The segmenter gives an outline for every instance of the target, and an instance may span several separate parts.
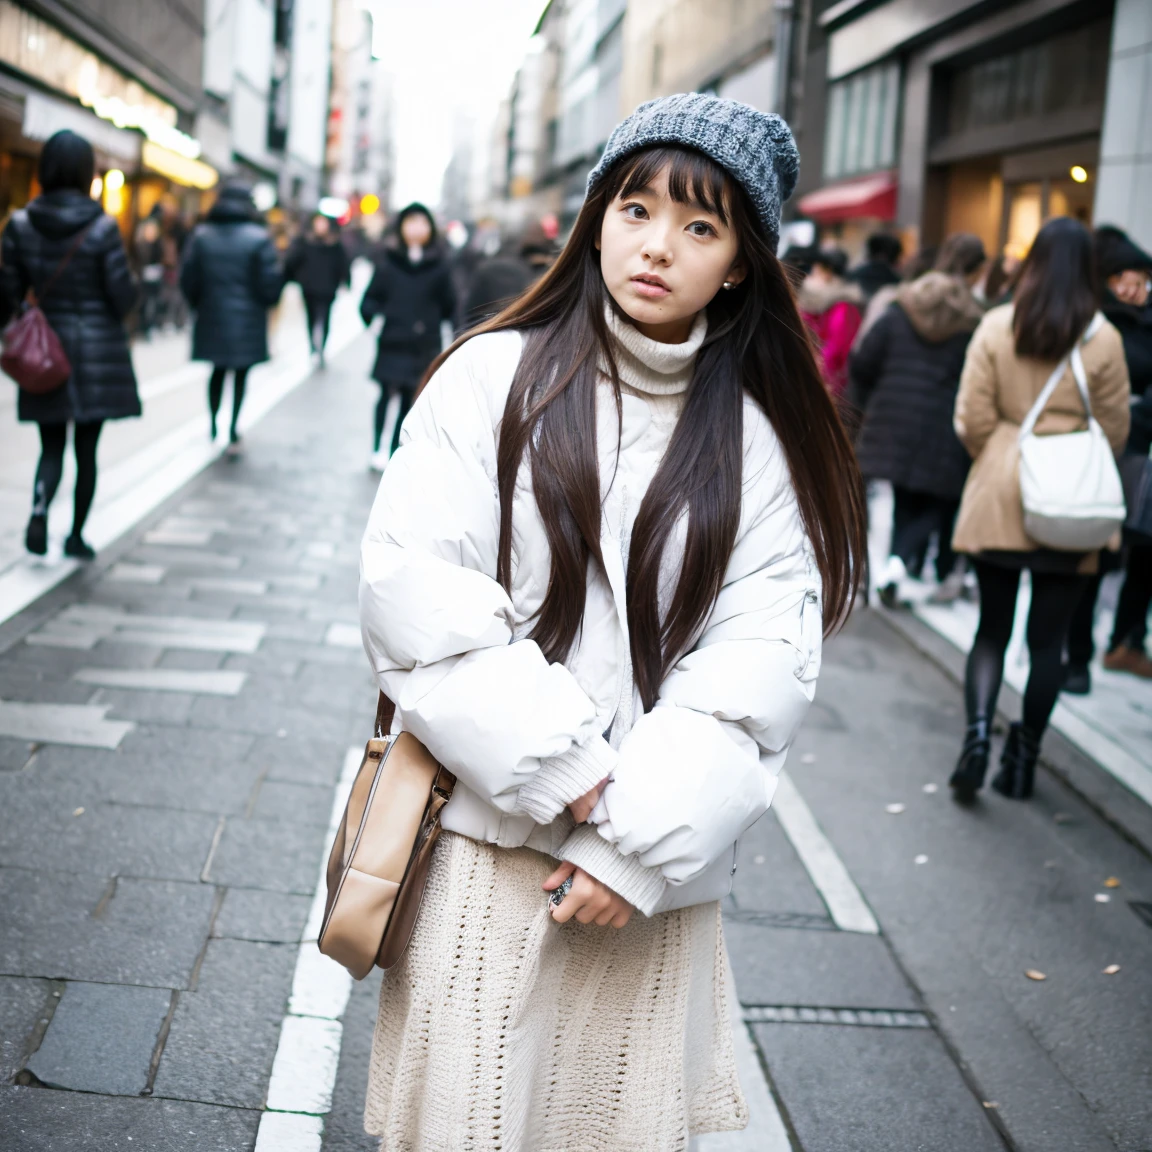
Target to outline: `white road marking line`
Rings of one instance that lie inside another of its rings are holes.
[[[813,814],[786,772],[781,770],[772,807],[783,830],[797,852],[805,868],[824,901],[834,922],[842,930],[878,935],[879,927],[873,914],[834,848],[820,827]]]
[[[150,545],[182,547],[202,547],[210,542],[213,534],[211,531],[161,527],[144,534],[143,542]]]
[[[29,703],[0,700],[0,736],[45,743],[111,749],[117,748],[126,734],[135,728],[134,722],[109,720],[104,718],[110,706]]]
[[[261,1116],[255,1152],[321,1152],[324,1116],[330,1111],[342,1042],[342,1018],[352,986],[352,978],[342,967],[319,953],[316,944],[326,903],[326,860],[363,754],[361,747],[348,749],[334,795],[316,889],[298,953],[288,1011],[283,1021],[267,1095],[266,1111]]]
[[[240,693],[248,673],[223,670],[192,670],[152,668],[146,669],[129,669],[86,667],[76,671],[72,678],[77,681],[107,687],[151,691],[183,692],[208,695],[235,696]]]
[[[325,635],[325,644],[331,646],[360,649],[363,643],[360,625],[338,622],[331,624]]]
[[[119,562],[109,569],[103,579],[117,582],[151,584],[159,584],[163,579],[167,569],[160,565],[142,564],[136,564],[128,562]]]

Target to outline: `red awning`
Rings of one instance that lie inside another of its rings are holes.
[[[898,188],[896,173],[880,173],[815,191],[802,198],[797,205],[800,213],[822,224],[858,218],[874,218],[882,220],[895,219]]]

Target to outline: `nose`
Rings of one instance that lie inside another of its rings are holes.
[[[654,221],[650,227],[645,230],[644,243],[642,249],[642,256],[655,264],[666,265],[671,264],[673,252],[669,228]]]

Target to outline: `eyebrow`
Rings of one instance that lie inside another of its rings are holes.
[[[674,203],[683,205],[711,216],[723,221],[723,217],[714,209],[709,207],[699,199],[695,197],[687,201],[682,201],[672,197],[669,192],[665,192],[666,197]],[[618,199],[625,200],[631,197],[643,195],[657,196],[658,194],[651,184],[646,184],[640,187],[627,190],[621,190],[617,195]]]

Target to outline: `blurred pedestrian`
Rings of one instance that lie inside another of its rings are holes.
[[[160,224],[154,216],[148,216],[138,224],[134,244],[135,263],[140,282],[140,335],[148,339],[162,320],[165,265]]]
[[[68,424],[72,424],[76,474],[72,531],[63,544],[66,556],[89,561],[95,554],[82,535],[97,483],[97,446],[104,421],[141,415],[141,408],[124,322],[138,297],[117,223],[91,196],[96,161],[89,141],[66,129],[53,135],[43,146],[37,167],[42,194],[10,217],[0,244],[0,278],[4,322],[32,292],[60,341],[72,370],[64,385],[43,395],[19,391],[18,420],[38,423],[42,448],[34,485],[32,512],[25,536],[27,551],[41,556],[47,551],[48,509],[62,478]]]
[[[870,300],[881,288],[898,284],[901,279],[898,267],[903,251],[901,239],[888,233],[878,232],[869,236],[866,243],[867,259],[847,274],[847,279],[860,287],[866,300]]]
[[[825,383],[834,398],[842,397],[847,386],[849,353],[861,322],[864,296],[859,286],[846,280],[847,258],[841,250],[834,248],[822,248],[813,253],[811,267],[802,284],[799,295],[799,305],[804,320],[815,336],[821,359]]]
[[[401,210],[376,262],[375,274],[361,302],[361,315],[366,325],[379,315],[384,318],[373,375],[382,390],[375,412],[372,466],[380,471],[399,442],[401,426],[427,367],[442,349],[441,325],[445,321],[451,322],[457,305],[449,267],[430,211],[423,205],[415,202]],[[394,395],[400,400],[388,455],[381,454],[381,442],[389,402]]]
[[[231,184],[224,187],[204,222],[196,228],[187,242],[181,273],[181,288],[195,314],[192,359],[211,362],[213,368],[208,387],[211,440],[217,436],[217,421],[227,374],[233,373],[233,400],[229,434],[230,450],[239,443],[238,420],[251,367],[268,359],[267,312],[279,299],[283,284],[278,254],[256,209],[247,185]]]
[[[470,329],[495,315],[525,291],[543,275],[555,260],[557,249],[555,242],[548,238],[538,221],[527,228],[518,241],[502,248],[498,254],[483,261],[472,276],[465,301],[464,329]]]
[[[1121,336],[1107,320],[1094,324],[1099,298],[1091,234],[1077,220],[1056,217],[1042,227],[1024,264],[1013,303],[992,309],[977,328],[967,352],[955,412],[956,432],[973,457],[954,536],[954,549],[971,556],[980,591],[980,622],[966,666],[965,695],[968,728],[959,761],[950,783],[958,800],[970,801],[982,784],[990,755],[990,732],[1002,679],[1005,654],[1013,629],[1021,571],[1031,575],[1031,601],[1026,634],[1031,663],[1021,721],[1012,724],[992,788],[1013,799],[1030,797],[1040,742],[1061,686],[1063,649],[1073,613],[1097,565],[1097,554],[1061,551],[1039,546],[1025,531],[1019,471],[1021,427],[1056,369],[1063,368],[1059,383],[1035,425],[1038,436],[1076,431],[1087,427],[1085,408],[1068,359],[1079,344],[1092,412],[1115,452],[1123,447],[1129,431],[1129,384]]]
[[[919,575],[931,537],[937,537],[936,572],[940,586],[938,599],[955,599],[961,589],[962,573],[958,572],[950,538],[971,460],[952,427],[955,400],[969,339],[985,313],[971,292],[986,259],[982,241],[970,233],[950,235],[939,251],[935,269],[900,287],[893,302],[851,354],[851,402],[863,413],[856,453],[865,479],[890,481],[894,497],[894,525],[888,564],[877,580],[881,601],[895,608],[900,583],[907,574]]]
[[[441,358],[406,423],[400,448],[385,471],[362,546],[361,621],[366,648],[382,689],[401,704],[400,721],[458,776],[407,955],[384,976],[365,1112],[367,1129],[388,1148],[459,1149],[495,1143],[508,1152],[550,1149],[682,1149],[696,1132],[739,1129],[748,1122],[734,1057],[720,905],[731,887],[737,837],[768,808],[778,768],[814,694],[823,630],[847,610],[864,546],[863,506],[852,452],[820,373],[776,252],[780,207],[797,177],[798,153],[782,120],[706,94],[644,104],[610,137],[568,241],[552,270],[483,334],[463,338]]]
[[[337,229],[328,217],[317,212],[312,218],[309,231],[296,237],[289,248],[285,268],[285,279],[299,283],[304,298],[310,346],[321,367],[325,364],[324,349],[329,333],[331,311],[339,286],[350,287],[350,261]]]
[[[979,289],[987,308],[1010,302],[1015,285],[1021,266],[1019,259],[1013,255],[1005,253],[997,257],[989,266],[984,282]]]
[[[858,347],[868,332],[895,300],[899,289],[899,284],[891,284],[880,288],[869,300],[865,309],[862,321],[854,339],[853,348]],[[935,245],[920,248],[906,259],[902,266],[903,283],[910,283],[934,268],[938,250]]]
[[[1101,310],[1121,334],[1131,387],[1131,425],[1126,452],[1138,461],[1147,461],[1152,450],[1152,299],[1149,292],[1152,258],[1119,229],[1103,226],[1094,233],[1098,270],[1104,282]],[[1152,680],[1152,661],[1146,651],[1148,616],[1152,600],[1152,538],[1126,531],[1123,563],[1114,553],[1102,553],[1101,572],[1093,577],[1076,611],[1068,637],[1068,662],[1063,690],[1085,695],[1091,687],[1089,666],[1094,653],[1093,625],[1100,584],[1104,571],[1122,568],[1125,574],[1119,592],[1110,643],[1102,659],[1103,668]]]

